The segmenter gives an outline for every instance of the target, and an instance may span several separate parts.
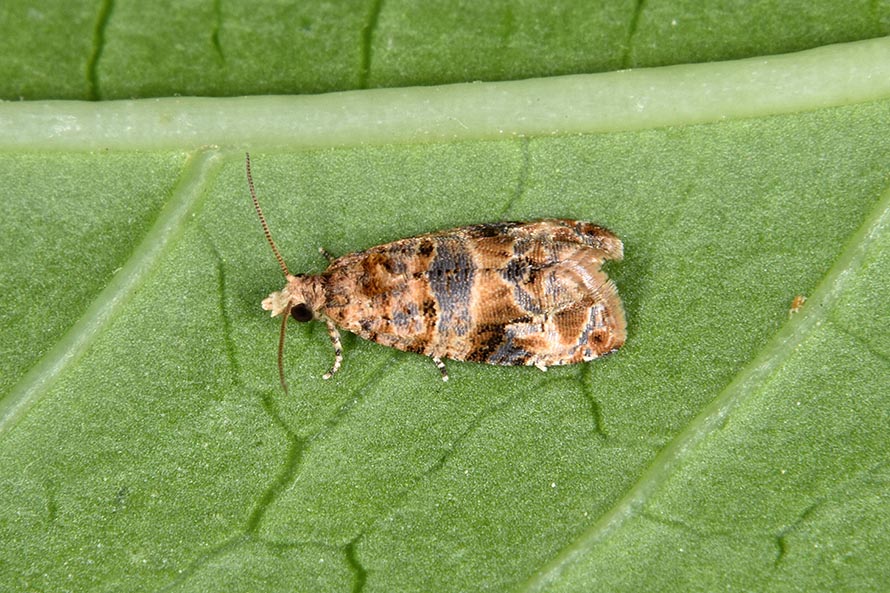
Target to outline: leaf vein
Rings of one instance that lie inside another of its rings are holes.
[[[621,67],[625,69],[632,67],[631,60],[631,54],[641,15],[645,7],[646,0],[637,0],[631,19],[626,38],[623,54],[621,60]]]
[[[363,27],[361,33],[361,61],[359,74],[358,89],[364,89],[368,88],[368,81],[370,74],[371,67],[373,39],[378,23],[383,4],[383,0],[373,0],[368,16],[367,21]]]
[[[87,78],[89,87],[88,94],[90,100],[97,101],[101,99],[101,93],[99,88],[98,71],[98,65],[105,47],[106,40],[105,35],[114,5],[114,0],[103,0],[97,18],[96,24],[94,29],[93,46],[92,52],[87,63]]]
[[[886,189],[859,229],[851,237],[845,248],[816,290],[810,301],[814,306],[807,308],[810,312],[786,324],[763,349],[696,418],[665,447],[658,453],[650,466],[615,505],[579,536],[561,550],[517,589],[524,591],[541,591],[556,582],[565,570],[583,559],[585,552],[617,530],[630,518],[640,514],[647,501],[669,477],[687,455],[715,431],[720,429],[734,409],[757,389],[772,373],[776,371],[804,340],[825,321],[829,311],[839,300],[854,272],[860,267],[870,246],[890,228],[890,189]]]
[[[194,154],[185,164],[182,175],[170,198],[153,225],[122,268],[99,294],[77,322],[23,378],[0,404],[0,436],[12,429],[15,425],[48,390],[57,378],[83,355],[106,326],[124,310],[129,299],[150,273],[156,263],[181,234],[189,219],[189,214],[198,208],[208,180],[216,172],[221,160],[217,151],[205,151]]]

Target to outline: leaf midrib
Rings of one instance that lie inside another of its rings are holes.
[[[787,114],[890,98],[890,36],[762,58],[489,83],[466,83],[428,87],[375,89],[302,96],[266,96],[227,98],[180,97],[126,101],[90,102],[72,101],[0,102],[0,150],[180,150],[203,146],[250,147],[254,150],[285,149],[289,150],[366,145],[440,142],[565,134],[621,132]]]

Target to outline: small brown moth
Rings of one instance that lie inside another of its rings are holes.
[[[281,383],[284,388],[283,349],[288,315],[301,322],[324,320],[334,348],[334,365],[323,377],[328,380],[341,367],[342,351],[338,327],[384,345],[429,356],[438,367],[445,382],[449,379],[442,358],[502,365],[533,365],[541,369],[591,360],[621,348],[626,338],[624,309],[616,287],[601,268],[603,261],[623,259],[623,242],[605,228],[587,222],[562,219],[482,224],[452,229],[399,240],[335,258],[322,251],[330,261],[328,268],[319,275],[291,275],[273,240],[256,195],[247,154],[246,167],[249,190],[266,237],[287,280],[284,289],[270,294],[261,305],[274,316],[283,314],[279,338],[278,364]]]

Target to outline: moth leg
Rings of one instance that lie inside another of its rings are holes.
[[[320,253],[330,262],[332,262],[337,258],[334,256],[328,251],[323,247],[319,247],[319,253]]]
[[[334,363],[330,371],[323,375],[324,380],[330,379],[340,368],[342,361],[342,347],[339,333],[336,327],[332,321],[328,319],[325,319],[326,324],[333,347],[335,356]]]
[[[441,374],[443,382],[448,382],[449,378],[445,364],[439,357],[430,357],[436,366],[439,370]]]

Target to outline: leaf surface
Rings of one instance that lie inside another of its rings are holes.
[[[0,329],[0,584],[12,590],[340,591],[857,590],[887,587],[888,539],[886,427],[890,421],[890,100],[887,38],[768,58],[562,78],[425,88],[393,88],[300,98],[170,99],[95,103],[33,102],[0,104],[0,186],[8,214],[0,219],[0,289],[5,301]],[[446,385],[428,360],[344,335],[345,365],[331,382],[320,379],[333,357],[324,326],[291,324],[285,356],[290,395],[280,392],[275,365],[278,326],[258,304],[283,281],[250,207],[242,151],[250,148],[258,191],[273,233],[292,271],[315,273],[325,268],[317,247],[341,254],[430,230],[485,221],[562,216],[593,220],[614,230],[625,242],[625,261],[608,265],[626,305],[629,331],[626,348],[598,362],[547,371],[451,362]],[[774,53],[877,34],[881,17],[853,7],[821,35],[794,34],[776,24],[747,47],[741,18],[723,28],[723,42],[706,34],[717,16],[654,4],[594,10],[608,55],[576,63],[567,57],[585,23],[581,9],[566,5],[548,21],[538,3],[497,12],[503,37],[470,35],[493,14],[445,11],[421,27],[410,10],[372,3],[344,20],[336,3],[288,30],[317,51],[322,37],[349,58],[327,69],[311,59],[297,78],[275,81],[270,72],[289,55],[275,51],[255,92],[319,91],[563,74]],[[71,77],[51,86],[56,97],[168,96],[178,91],[238,95],[257,70],[237,67],[237,57],[273,41],[280,20],[263,12],[232,17],[227,2],[200,8],[207,18],[169,14],[182,28],[167,33],[197,57],[170,79],[174,51],[140,62],[140,35],[133,6],[82,6],[74,25],[98,34],[85,63],[73,51],[70,69],[90,73],[82,87]],[[441,59],[392,49],[457,32],[498,50],[499,61]],[[826,6],[814,3],[801,30],[812,32]],[[30,77],[31,98],[47,98],[40,77]],[[24,69],[33,57],[19,52],[5,67]],[[539,60],[548,27],[562,31]],[[797,294],[808,297],[799,313],[789,313]],[[265,34],[248,24],[253,17],[270,27]],[[215,70],[200,43],[218,53]],[[669,30],[699,31],[677,41]]]

